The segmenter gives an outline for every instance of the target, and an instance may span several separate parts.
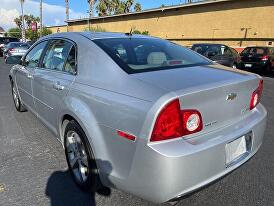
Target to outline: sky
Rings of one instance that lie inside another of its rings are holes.
[[[65,24],[64,19],[65,21],[65,0],[43,0],[43,25],[50,26],[61,25]],[[15,27],[14,19],[19,16],[21,12],[19,0],[0,0],[0,27],[3,27],[6,31],[10,28]],[[70,19],[83,18],[88,16],[88,5],[87,0],[70,0]],[[185,2],[185,0],[134,0],[137,2],[141,3],[143,10],[148,9],[160,7],[163,4],[167,6],[172,5],[180,4]],[[25,0],[24,9],[26,14],[31,14],[35,16],[39,16],[39,8],[40,0]]]

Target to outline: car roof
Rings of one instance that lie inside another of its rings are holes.
[[[48,38],[61,37],[67,38],[78,35],[83,36],[91,40],[99,39],[116,38],[129,38],[130,35],[126,33],[110,32],[65,32],[61,33],[57,33],[45,36],[44,38]],[[146,35],[132,34],[131,38],[132,37],[137,38],[154,38],[156,37],[151,37]]]
[[[249,46],[245,48],[264,48],[265,49],[270,48],[274,48],[273,46]]]

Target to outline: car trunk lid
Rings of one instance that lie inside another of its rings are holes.
[[[204,128],[201,133],[208,132],[218,128],[226,126],[231,124],[250,112],[249,107],[252,93],[257,88],[259,81],[256,75],[245,72],[236,72],[236,70],[218,66],[202,66],[198,67],[193,67],[178,69],[136,74],[133,75],[142,81],[158,86],[170,92],[175,92],[180,101],[181,109],[196,109],[202,114]]]

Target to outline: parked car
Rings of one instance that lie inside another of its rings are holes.
[[[235,68],[237,68],[239,64],[240,60],[240,56],[236,50],[232,48],[222,44],[194,44],[191,49],[206,57],[219,64],[230,67]]]
[[[253,71],[257,71],[265,73],[270,73],[273,71],[274,67],[274,47],[269,47],[258,46],[254,47],[248,47],[243,50],[241,54],[241,61],[240,68]]]
[[[12,42],[8,44],[4,47],[3,54],[5,59],[10,56],[21,56],[21,57],[27,52],[30,47],[31,46],[27,43],[17,42]]]
[[[0,57],[4,56],[3,55],[3,50],[6,45],[11,42],[19,42],[19,39],[18,38],[10,37],[0,37]]]
[[[210,183],[242,165],[256,153],[262,144],[266,123],[267,112],[260,102],[263,86],[263,80],[259,75],[229,68],[213,63],[206,58],[188,49],[165,40],[147,36],[116,33],[84,33],[60,33],[46,36],[36,42],[22,58],[20,64],[13,66],[10,72],[11,89],[16,109],[21,112],[27,110],[33,112],[58,138],[64,147],[69,170],[76,184],[82,189],[95,191],[98,185],[117,188],[131,193],[153,202],[160,203],[175,199]],[[12,56],[6,60],[12,64]]]

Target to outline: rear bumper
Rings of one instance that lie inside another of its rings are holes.
[[[148,200],[157,203],[162,203],[184,195],[200,188],[225,175],[243,164],[255,154],[261,146],[265,130],[267,113],[264,107],[260,104],[252,112],[249,116],[232,125],[199,137],[196,137],[188,140],[180,139],[173,141],[147,145],[147,142],[139,142],[132,165],[128,179],[118,183],[117,187]],[[225,148],[228,143],[250,132],[252,133],[252,143],[250,151],[237,160],[230,166],[226,165],[226,155]]]
[[[239,65],[240,68],[243,69],[253,71],[251,70],[260,71],[266,69],[266,67],[267,67],[269,63],[268,61],[263,61],[265,62],[241,62]],[[250,63],[251,67],[247,67],[246,65],[249,65]]]

